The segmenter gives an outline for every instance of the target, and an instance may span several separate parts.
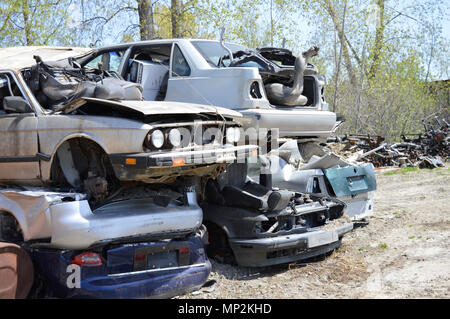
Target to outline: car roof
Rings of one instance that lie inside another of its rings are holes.
[[[119,49],[120,48],[126,48],[132,46],[140,46],[148,44],[163,44],[175,42],[183,42],[200,41],[219,42],[218,40],[210,39],[201,39],[181,38],[171,38],[167,39],[161,39],[145,40],[132,42],[120,43],[111,45],[103,46],[97,49],[97,50],[101,50],[115,48]]]
[[[32,56],[37,55],[41,57],[43,61],[54,61],[64,59],[70,57],[77,57],[86,54],[92,50],[91,48],[69,47],[32,46],[24,46],[20,47],[12,47],[0,48],[0,69],[19,70],[29,67],[35,64],[36,62]]]

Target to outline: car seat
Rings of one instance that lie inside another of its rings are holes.
[[[262,211],[275,211],[283,209],[288,206],[295,193],[287,190],[274,190],[270,188],[252,181],[246,181],[246,171],[247,164],[239,163],[233,163],[228,166],[225,172],[221,174],[217,180],[208,180],[205,193],[209,201],[215,204],[223,206],[238,207]]]

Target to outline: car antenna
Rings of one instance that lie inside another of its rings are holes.
[[[231,50],[225,45],[224,41],[225,27],[222,27],[220,34],[220,43],[223,48],[228,52],[230,59],[230,64],[233,60],[233,54]]]

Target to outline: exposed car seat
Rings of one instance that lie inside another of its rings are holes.
[[[105,78],[100,82],[96,84],[94,92],[94,97],[102,99],[131,100],[142,100],[142,86],[136,83],[126,81],[114,78]]]
[[[71,65],[71,61],[66,60],[63,62],[51,62],[45,63],[37,56],[35,56],[37,64],[31,68],[27,82],[38,100],[42,105],[49,108],[64,105],[83,97],[91,97],[103,99],[118,100],[142,100],[142,89],[141,85],[123,80],[112,76],[100,70],[89,71],[81,68],[77,65]]]
[[[209,201],[215,204],[223,206],[239,207],[244,208],[263,211],[275,211],[284,209],[295,195],[295,193],[287,190],[274,190],[262,185],[249,181],[245,182],[246,174],[240,173],[248,164],[234,163],[227,166],[227,173],[220,176],[226,176],[226,180],[222,179],[214,180],[208,180],[206,188],[206,195]]]

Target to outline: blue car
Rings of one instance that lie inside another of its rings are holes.
[[[202,225],[198,232],[194,235],[183,238],[146,242],[111,244],[104,245],[81,251],[32,248],[29,252],[34,262],[36,271],[45,287],[41,288],[40,294],[46,297],[67,298],[168,298],[198,289],[205,283],[211,270],[211,265],[206,256],[204,246],[207,236],[206,228]]]

